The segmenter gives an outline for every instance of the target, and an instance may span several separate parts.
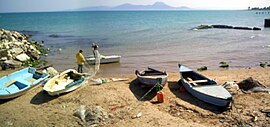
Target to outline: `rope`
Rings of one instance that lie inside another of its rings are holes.
[[[162,86],[160,82],[161,82],[161,79],[158,79],[157,83],[145,94],[138,100],[140,101],[146,96],[156,87],[156,91],[158,92],[162,90],[164,87],[165,86]]]
[[[156,83],[147,93],[142,96],[139,100],[140,101],[152,91],[157,85]]]
[[[241,117],[241,116],[240,112],[239,112],[237,107],[234,101],[234,99],[232,99],[232,105],[236,110],[239,116],[240,120],[241,123],[239,124],[241,124],[245,127],[246,124],[247,126],[247,124]]]

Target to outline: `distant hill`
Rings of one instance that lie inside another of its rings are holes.
[[[151,5],[135,5],[126,3],[126,4],[119,5],[114,7],[102,6],[89,7],[77,9],[73,10],[75,11],[86,11],[103,10],[189,10],[190,8],[184,6],[178,7],[173,7],[166,4],[162,2],[157,2]]]

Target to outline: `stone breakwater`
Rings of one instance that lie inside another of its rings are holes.
[[[43,47],[44,45],[39,43],[39,42],[29,40],[29,36],[15,31],[11,31],[3,29],[0,29],[0,63],[3,70],[3,65],[9,65],[13,67],[19,67],[23,65],[25,65],[29,66],[25,63],[29,63],[29,61],[38,61],[43,53],[46,52]]]
[[[261,28],[256,27],[250,28],[252,27],[240,27],[236,26],[222,25],[202,25],[198,26],[192,29],[195,30],[209,29],[213,28],[226,29],[231,29],[246,30],[261,30]]]

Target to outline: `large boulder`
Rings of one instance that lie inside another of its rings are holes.
[[[12,54],[16,55],[16,56],[22,53],[23,53],[23,49],[19,48],[11,48],[13,49],[9,50]]]
[[[237,83],[240,89],[247,91],[255,87],[260,87],[267,88],[267,87],[256,80],[255,80],[251,77],[250,77],[246,79],[238,83]]]
[[[24,62],[30,59],[30,58],[27,54],[23,53],[21,54],[17,56],[16,55],[16,59],[22,62]]]

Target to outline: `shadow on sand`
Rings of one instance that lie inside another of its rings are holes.
[[[33,104],[37,105],[49,102],[50,101],[59,97],[60,96],[52,96],[48,95],[48,93],[47,92],[42,90],[43,91],[41,91],[34,96],[31,100],[30,103]]]
[[[181,84],[182,86],[181,82],[168,82],[168,86],[170,90],[174,95],[182,100],[187,102],[191,104],[199,107],[212,112],[218,114],[219,114],[225,111],[226,110],[225,108],[216,106],[202,101],[193,96],[186,91],[182,92],[180,92],[180,89],[179,91]]]
[[[17,98],[16,96],[15,98],[7,99],[0,100],[0,104],[3,104],[8,102],[16,98]]]
[[[149,95],[148,93],[143,99],[142,97],[152,88],[142,88],[142,86],[136,78],[134,81],[133,79],[132,83],[131,81],[129,87],[131,91],[137,99],[137,100],[144,101],[148,101],[153,99],[156,95],[156,88],[152,89],[150,93],[149,91]]]

